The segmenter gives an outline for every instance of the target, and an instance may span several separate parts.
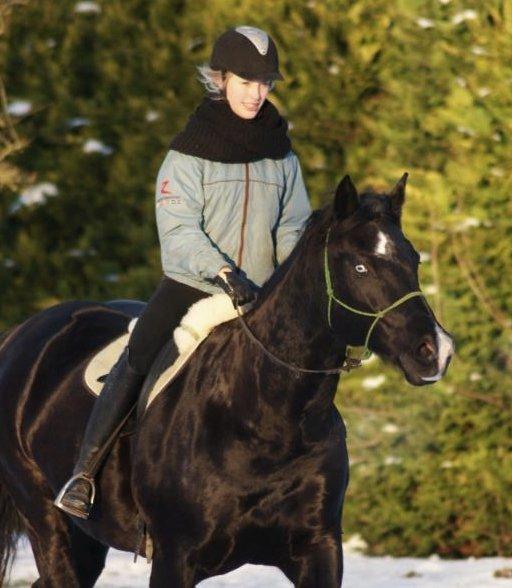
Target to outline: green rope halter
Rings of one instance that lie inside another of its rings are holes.
[[[327,317],[329,326],[332,328],[331,320],[332,304],[333,301],[353,313],[365,316],[375,317],[369,329],[363,346],[353,346],[347,345],[346,350],[346,361],[354,366],[359,363],[364,359],[368,359],[372,353],[368,346],[370,338],[374,328],[379,320],[392,310],[411,298],[424,295],[421,291],[413,291],[403,296],[388,307],[377,312],[372,312],[362,311],[352,307],[342,301],[335,296],[328,261],[328,245],[331,228],[329,226],[326,236],[324,251],[324,271],[328,301]]]

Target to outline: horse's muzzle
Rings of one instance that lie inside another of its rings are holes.
[[[446,372],[449,365],[455,349],[453,339],[440,325],[436,324],[434,334],[428,334],[423,336],[411,352],[400,354],[398,360],[407,380],[412,384],[417,386],[433,383],[441,379]]]

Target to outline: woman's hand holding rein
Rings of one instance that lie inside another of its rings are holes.
[[[213,280],[214,283],[222,288],[230,297],[235,307],[244,305],[255,300],[258,292],[258,288],[242,275],[229,266],[224,266]]]

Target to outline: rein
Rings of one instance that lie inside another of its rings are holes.
[[[335,296],[328,260],[328,246],[331,227],[328,228],[324,248],[324,274],[328,299],[327,318],[328,324],[332,331],[331,315],[332,315],[332,301],[355,314],[366,316],[375,317],[367,333],[363,347],[346,345],[345,357],[341,367],[330,369],[307,369],[289,363],[279,358],[269,351],[250,329],[243,317],[237,304],[236,307],[237,315],[244,331],[247,335],[262,351],[268,357],[276,364],[296,372],[297,378],[301,373],[314,374],[339,374],[344,371],[348,372],[355,368],[360,367],[363,359],[368,359],[372,353],[368,346],[371,335],[378,321],[395,308],[412,298],[424,295],[421,291],[409,292],[384,309],[374,312],[363,311],[350,306]]]
[[[309,369],[300,367],[286,362],[282,360],[269,351],[254,334],[250,329],[240,312],[238,305],[236,308],[238,316],[244,331],[247,335],[262,351],[269,358],[276,364],[296,372],[298,372],[297,377],[300,373],[319,374],[338,374],[344,371],[350,371],[351,367],[345,367],[345,363],[341,368],[325,369]],[[358,367],[357,365],[352,367]]]

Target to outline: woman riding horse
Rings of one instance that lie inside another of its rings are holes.
[[[143,381],[159,351],[192,303],[202,298],[223,290],[230,295],[235,305],[242,305],[255,299],[258,289],[287,257],[299,239],[311,210],[299,163],[287,134],[287,123],[267,97],[276,80],[281,80],[276,46],[268,34],[256,27],[240,26],[222,34],[215,42],[209,64],[198,68],[208,94],[190,118],[186,128],[174,138],[158,174],[156,189],[156,214],[164,275],[135,326],[126,348],[110,373],[89,419],[78,460],[71,476],[54,503],[61,509],[77,517],[88,518],[91,510],[95,476],[110,446],[112,434],[136,401]]]
[[[40,577],[33,586],[93,588],[103,568],[109,547],[152,556],[150,588],[192,588],[204,579],[226,573],[246,563],[277,566],[297,588],[339,588],[343,577],[342,514],[349,469],[344,422],[334,404],[340,368],[356,352],[370,350],[395,366],[410,383],[417,386],[438,381],[445,373],[454,350],[452,340],[440,324],[420,292],[418,279],[419,255],[401,229],[401,215],[405,194],[406,174],[389,194],[364,192],[359,196],[348,175],[340,182],[333,202],[312,216],[294,250],[261,289],[255,306],[239,320],[222,323],[200,344],[177,378],[167,384],[141,416],[135,432],[120,434],[95,480],[101,498],[89,519],[72,518],[54,507],[54,495],[70,474],[94,402],[84,382],[84,372],[92,357],[126,332],[138,303],[67,301],[41,311],[0,336],[0,585],[12,557],[20,525],[29,537]],[[145,380],[142,393],[150,391],[172,353],[171,340],[164,347]]]

